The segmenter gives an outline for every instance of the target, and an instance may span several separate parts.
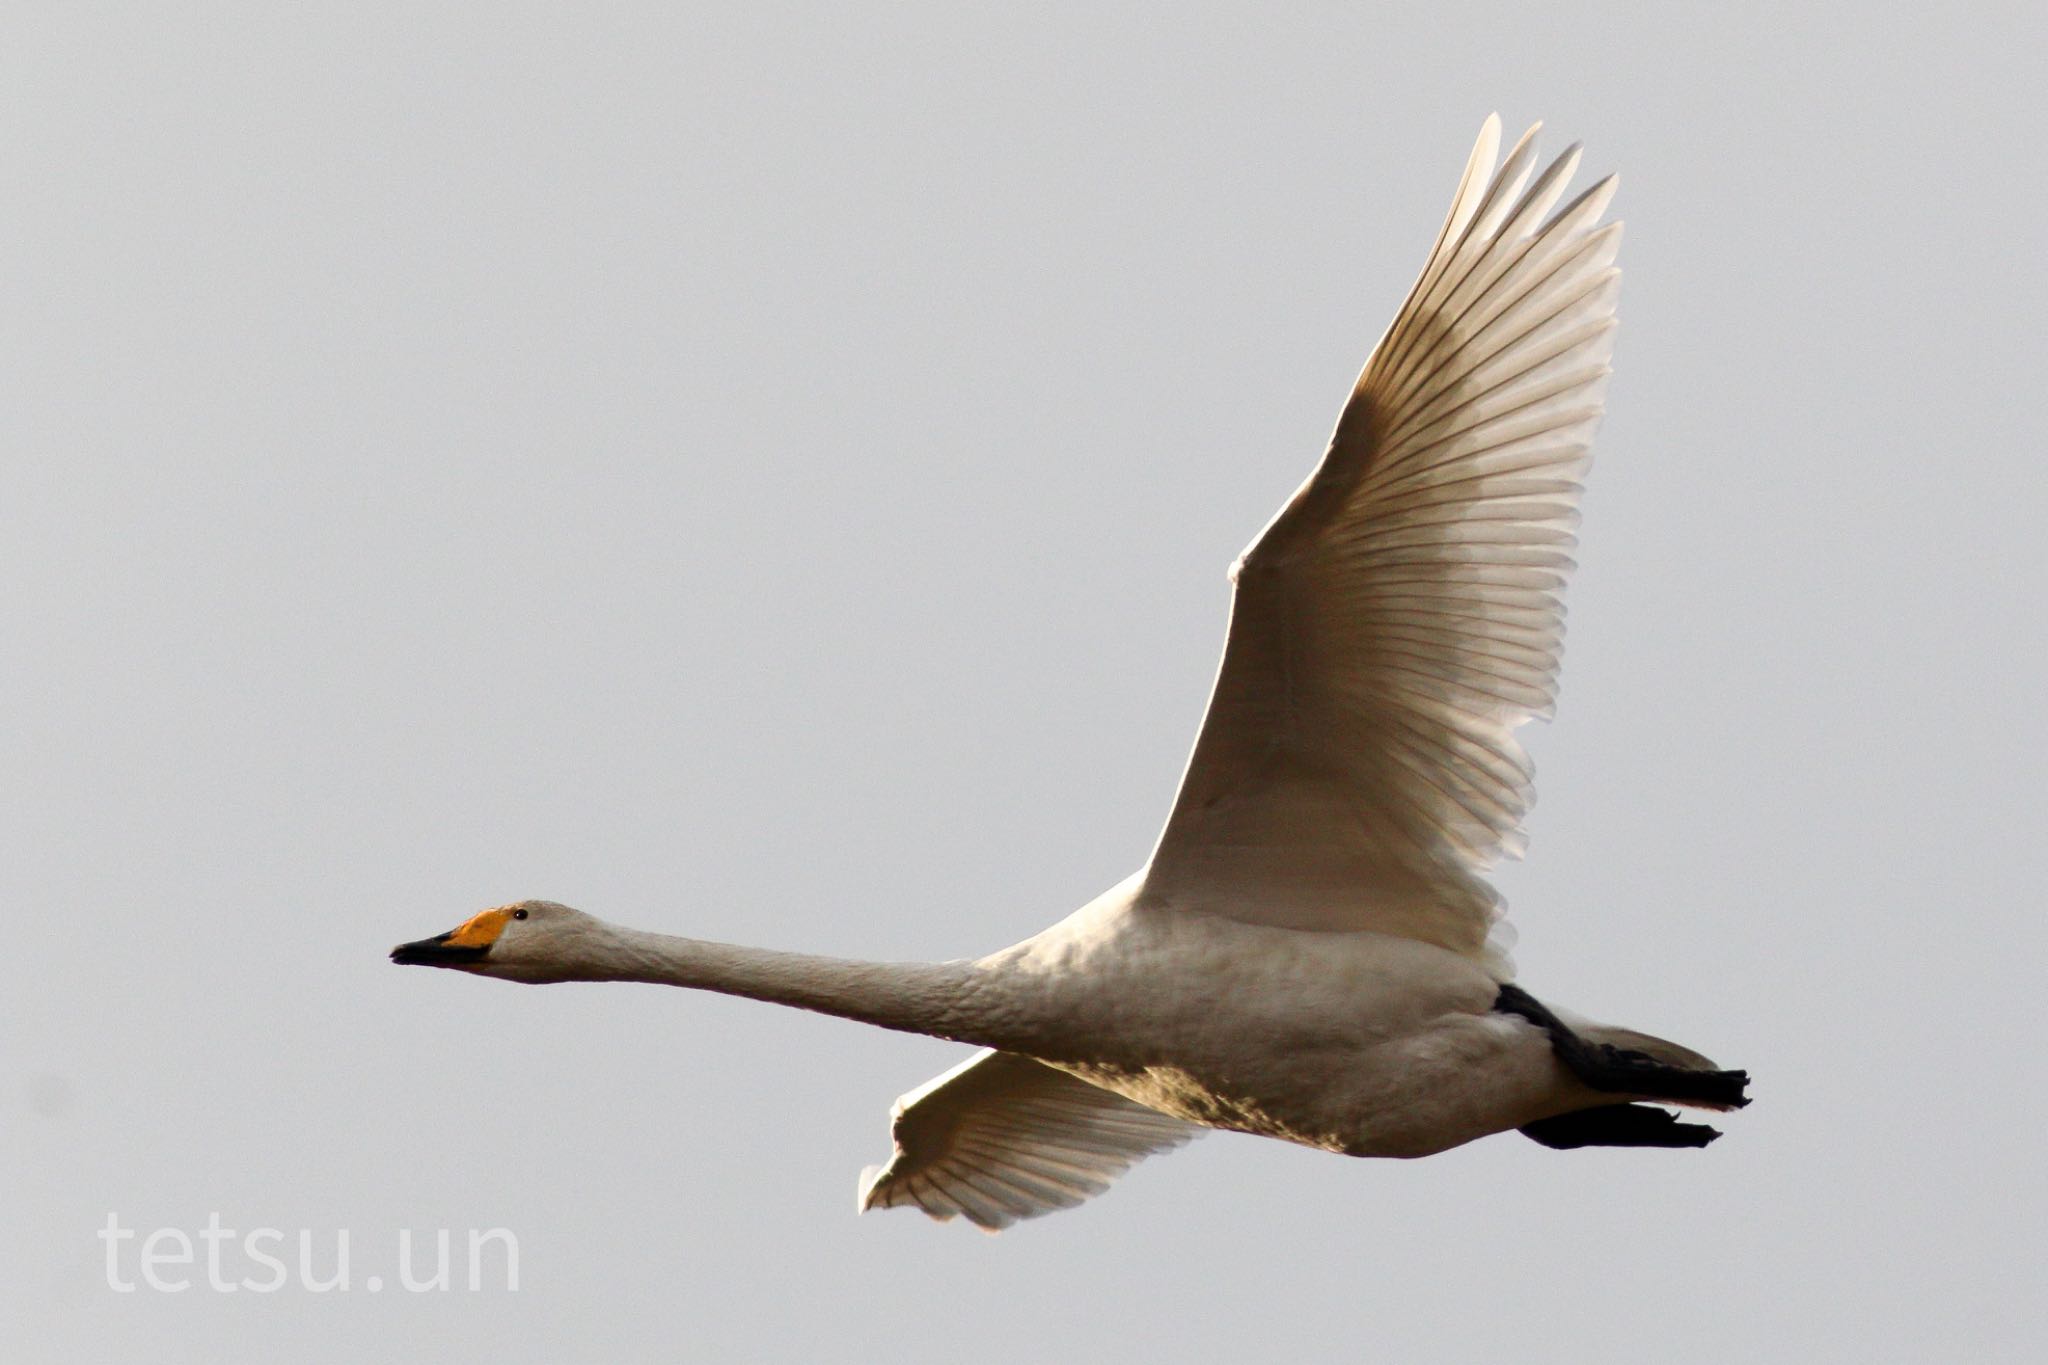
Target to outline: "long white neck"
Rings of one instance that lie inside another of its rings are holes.
[[[970,1042],[992,1041],[992,1033],[1002,1033],[988,972],[971,962],[917,963],[872,963],[730,945],[607,925],[601,939],[560,979],[634,981],[701,989],[801,1008],[899,1030]]]

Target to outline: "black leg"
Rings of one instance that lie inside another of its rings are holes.
[[[1720,1136],[1719,1131],[1707,1125],[1681,1123],[1673,1113],[1649,1105],[1619,1104],[1578,1111],[1538,1121],[1519,1128],[1520,1133],[1549,1148],[1564,1150],[1592,1146],[1681,1148],[1706,1146]]]
[[[1689,1101],[1728,1108],[1746,1106],[1746,1071],[1698,1071],[1659,1062],[1644,1053],[1590,1041],[1578,1034],[1527,992],[1511,984],[1502,986],[1492,1009],[1526,1019],[1547,1031],[1559,1060],[1591,1089],[1676,1101]]]

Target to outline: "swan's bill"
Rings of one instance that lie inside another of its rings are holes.
[[[481,912],[454,929],[436,936],[399,945],[393,948],[390,955],[392,962],[401,965],[458,966],[482,962],[516,914],[523,919],[525,913],[509,908],[500,908]]]

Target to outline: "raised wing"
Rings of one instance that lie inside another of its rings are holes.
[[[1620,224],[1599,225],[1616,183],[1608,178],[1547,219],[1579,161],[1576,146],[1524,187],[1533,164],[1533,128],[1493,175],[1500,123],[1487,120],[1441,235],[1406,303],[1366,364],[1319,467],[1239,561],[1227,645],[1212,700],[1175,805],[1146,876],[1145,898],[1256,922],[1308,929],[1389,931],[1484,957],[1499,898],[1478,876],[1505,851],[1520,852],[1520,823],[1532,799],[1532,768],[1513,731],[1553,707],[1576,506],[1611,356]]]
[[[986,1050],[897,1100],[891,1117],[895,1152],[887,1166],[864,1171],[859,1197],[860,1210],[911,1205],[942,1221],[961,1214],[990,1232],[1022,1219],[1073,1206],[1101,1192],[1136,1161],[1186,1142],[1202,1130],[1018,1054]]]

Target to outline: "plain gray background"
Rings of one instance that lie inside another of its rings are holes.
[[[1799,6],[1469,6],[203,7],[18,6],[0,34],[5,812],[5,993],[0,995],[0,1302],[9,1360],[1129,1360],[2022,1359],[2041,1308],[2041,555],[2039,11]],[[1528,732],[1543,769],[1530,860],[1502,871],[1533,990],[1751,1068],[1758,1100],[1710,1153],[1554,1152],[1505,1136],[1415,1164],[1360,1162],[1226,1134],[1142,1166],[1103,1200],[993,1238],[905,1213],[853,1217],[856,1173],[887,1155],[887,1105],[962,1050],[768,1007],[641,986],[517,987],[386,965],[385,949],[515,896],[554,896],[627,924],[884,959],[976,954],[1033,933],[1138,865],[1161,823],[1221,648],[1228,564],[1312,465],[1350,379],[1423,260],[1480,119],[1493,108],[1622,173],[1626,281],[1617,377],[1590,491],[1560,720]],[[394,1230],[506,1226],[522,1243],[519,1293],[112,1293],[94,1233],[111,1210],[128,1226],[351,1229],[358,1275],[389,1268]]]

